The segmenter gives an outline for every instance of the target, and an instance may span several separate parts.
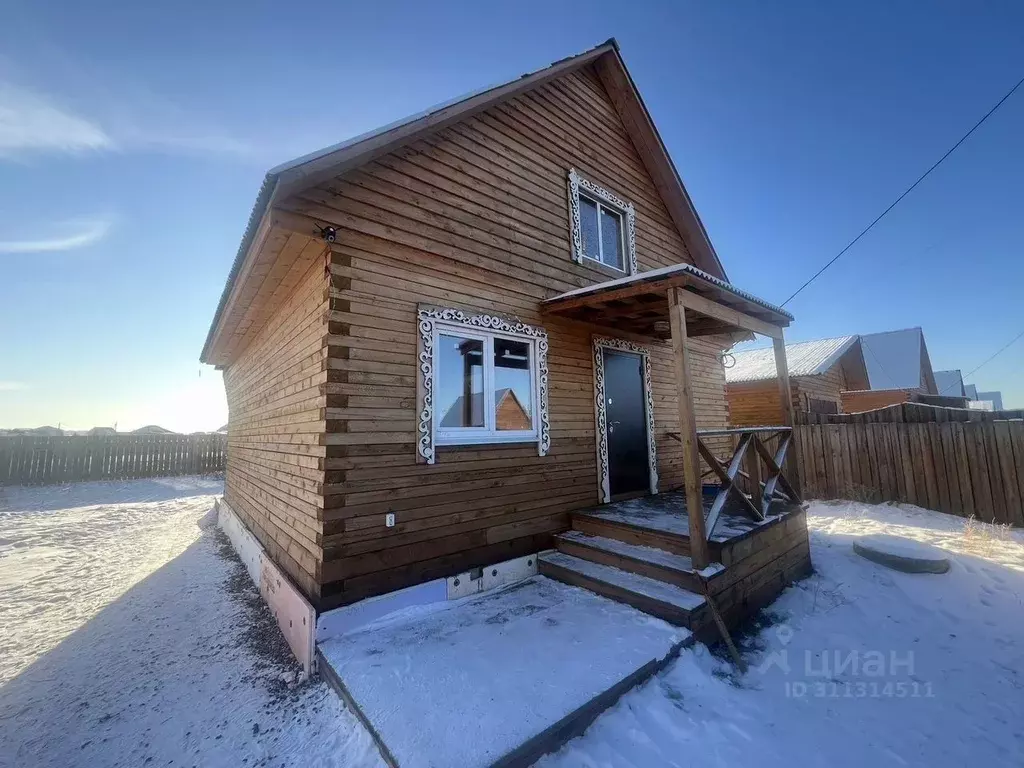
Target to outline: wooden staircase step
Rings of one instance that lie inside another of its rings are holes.
[[[603,519],[596,516],[576,513],[571,516],[572,529],[594,536],[614,539],[627,543],[658,548],[679,555],[690,555],[688,537]]]
[[[704,597],[681,587],[608,565],[583,559],[563,552],[548,552],[538,556],[538,569],[541,574],[575,586],[584,588],[606,597],[626,604],[680,626],[688,627],[693,613],[705,605]]]
[[[699,576],[709,578],[724,569],[718,564],[713,564],[699,574],[695,573],[689,556],[676,554],[659,548],[625,542],[618,539],[590,535],[581,531],[570,531],[555,537],[556,548],[561,552],[598,563],[612,566],[700,593],[701,587]]]

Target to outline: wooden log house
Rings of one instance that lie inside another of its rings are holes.
[[[842,392],[842,412],[856,413],[908,402],[915,402],[952,407],[958,407],[962,401],[956,398],[945,398],[939,393],[922,329],[916,327],[860,336],[870,385],[862,388],[850,387]]]
[[[868,389],[868,375],[858,335],[833,338],[786,344],[793,407],[796,411],[816,413],[839,413],[842,407],[841,392]],[[745,349],[732,353],[726,363],[726,393],[729,409],[730,422],[734,427],[777,424],[783,419],[773,349]]]
[[[810,567],[806,531],[795,491],[780,469],[786,450],[775,453],[753,436],[742,437],[748,456],[722,462],[732,450],[720,353],[742,335],[767,334],[781,357],[780,389],[790,402],[782,344],[788,313],[732,286],[613,40],[549,67],[271,170],[263,183],[201,356],[223,370],[230,412],[225,501],[319,611],[506,560],[559,548],[540,559],[541,572],[583,585],[685,624],[698,623],[704,601],[649,596],[615,583],[628,570],[675,590],[730,591],[721,610],[734,617]],[[768,467],[755,504],[731,485],[743,461]],[[714,503],[702,497],[701,460],[723,490]],[[638,543],[662,548],[665,558],[655,563]],[[627,505],[639,496],[644,517],[629,518]]]

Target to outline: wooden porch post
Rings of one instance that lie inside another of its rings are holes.
[[[773,345],[780,393],[782,420],[784,426],[794,427],[794,416],[787,360],[785,350],[784,332],[780,328],[777,336],[773,337]],[[802,493],[800,486],[798,470],[798,463],[795,457],[795,435],[787,456],[785,469],[787,478],[797,493]]]
[[[689,352],[687,348],[687,334],[684,304],[680,296],[681,288],[671,288],[669,293],[671,333],[674,356],[673,362],[677,384],[680,435],[683,454],[683,465],[689,528],[689,542],[692,564],[695,569],[705,568],[710,561],[705,525],[693,394],[690,382]]]

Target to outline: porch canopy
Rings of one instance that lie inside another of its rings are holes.
[[[783,328],[792,322],[793,316],[784,310],[739,289],[689,264],[678,264],[573,290],[547,300],[542,304],[544,312],[636,334],[663,339],[670,339],[670,313],[671,299],[676,288],[685,310],[688,337],[741,332],[754,332],[774,338],[781,337]]]
[[[772,338],[778,375],[784,427],[792,427],[793,417],[783,329],[793,321],[791,314],[689,264],[677,264],[569,291],[544,301],[541,306],[545,313],[608,328],[610,333],[626,333],[671,341],[679,399],[679,439],[682,444],[691,555],[694,567],[700,569],[708,564],[707,530],[703,509],[700,468],[701,443],[697,432],[691,383],[687,338],[720,334],[755,333]],[[730,465],[728,479],[719,471],[724,483],[723,494],[735,489],[731,484],[743,455],[738,451]],[[797,486],[797,479],[791,468],[792,485]],[[708,516],[712,527],[718,515]]]

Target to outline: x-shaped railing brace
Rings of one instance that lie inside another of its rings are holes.
[[[756,430],[731,429],[727,430],[710,430],[698,432],[697,441],[699,453],[721,481],[721,487],[706,517],[706,534],[709,539],[730,496],[735,496],[755,521],[761,521],[766,518],[771,503],[775,500],[784,500],[799,503],[799,497],[786,478],[782,469],[792,438],[792,431],[788,429]],[[740,437],[728,466],[719,460],[704,443],[703,437],[738,433]],[[766,431],[783,433],[774,456],[759,438],[758,433]],[[754,492],[753,500],[741,491],[736,482],[737,474],[751,480]],[[744,459],[752,445],[755,452],[751,465],[752,473],[748,474],[741,470]],[[763,461],[769,471],[765,483],[761,482],[759,460]]]

